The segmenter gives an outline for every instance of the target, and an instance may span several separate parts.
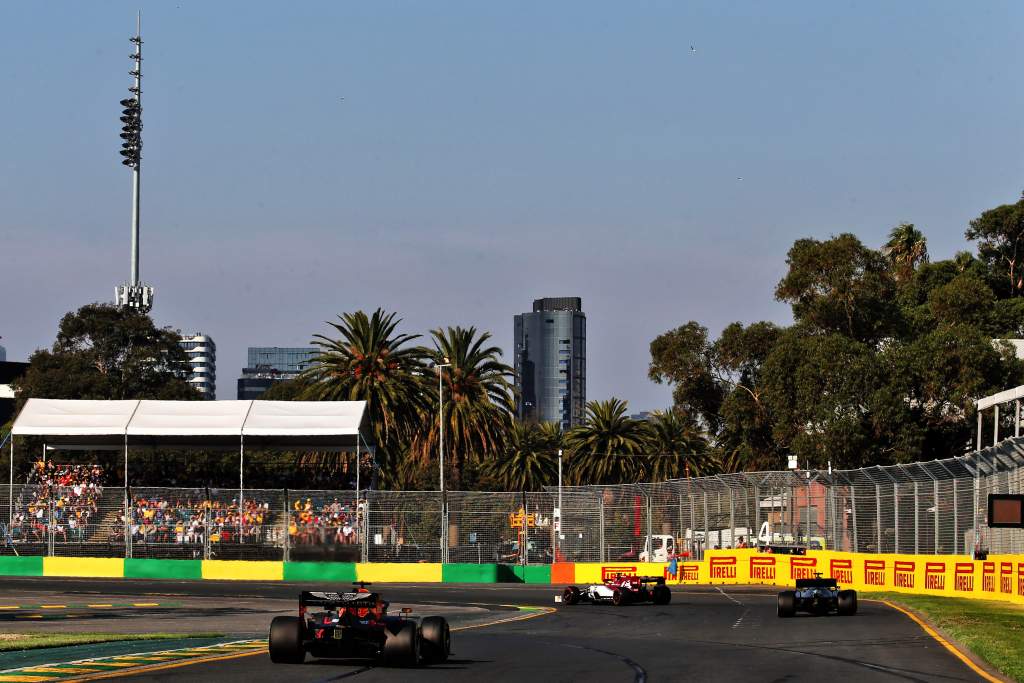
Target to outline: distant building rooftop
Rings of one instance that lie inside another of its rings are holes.
[[[582,312],[582,301],[580,297],[547,297],[534,300],[533,305],[533,312],[562,311]]]

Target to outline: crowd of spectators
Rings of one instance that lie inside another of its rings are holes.
[[[264,540],[270,519],[269,503],[245,499],[240,510],[237,497],[229,502],[196,498],[170,498],[161,496],[133,497],[130,524],[131,539],[135,543],[204,544],[208,539],[210,543],[259,543]]]
[[[326,498],[315,503],[312,498],[296,499],[292,505],[288,531],[291,545],[354,544],[360,542],[359,531],[364,506],[361,502],[354,507],[350,504],[341,502],[336,496],[332,501]]]
[[[104,471],[99,465],[67,464],[40,461],[35,463],[22,498],[28,504],[13,517],[10,533],[12,540],[20,542],[44,542],[48,540],[48,530],[52,532],[55,541],[78,542],[85,540],[88,531],[88,526],[97,512],[99,499],[102,493]]]

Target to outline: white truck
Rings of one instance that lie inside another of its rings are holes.
[[[706,539],[703,531],[686,530],[685,538],[675,539],[672,535],[662,534],[651,535],[650,539],[645,539],[644,547],[638,558],[640,562],[668,562],[678,551],[689,550],[694,553],[716,547],[723,548],[727,547],[732,548],[743,539],[749,546],[753,545],[752,529],[744,527],[739,527],[732,529],[709,530]],[[694,550],[694,540],[701,550]]]

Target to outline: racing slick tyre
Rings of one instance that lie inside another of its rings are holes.
[[[424,661],[428,663],[440,663],[446,661],[450,653],[450,628],[445,618],[438,616],[431,616],[423,619],[421,623],[421,650]]]
[[[837,600],[837,610],[839,615],[848,616],[856,615],[857,609],[857,595],[855,590],[843,590],[838,593]]]
[[[563,604],[570,605],[574,605],[579,604],[581,592],[576,586],[569,586],[564,589],[562,599]]]
[[[418,665],[420,658],[420,632],[415,623],[409,621],[402,624],[397,632],[389,632],[383,648],[384,665],[400,667]]]
[[[671,591],[666,585],[658,585],[653,588],[652,595],[652,602],[656,605],[663,605],[668,604],[671,600]]]
[[[629,604],[630,600],[630,591],[617,588],[613,590],[612,599],[613,606],[621,606]]]
[[[304,662],[306,653],[302,641],[302,622],[300,618],[291,616],[277,616],[271,622],[269,637],[269,653],[272,662],[277,663],[299,664]]]
[[[777,612],[779,618],[787,618],[795,616],[796,612],[796,596],[794,591],[783,591],[778,594],[778,605]]]

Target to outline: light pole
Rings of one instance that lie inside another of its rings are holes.
[[[121,134],[122,146],[120,153],[123,158],[122,163],[132,170],[131,261],[131,280],[115,288],[115,303],[120,306],[134,308],[143,312],[150,312],[153,301],[153,288],[142,283],[140,278],[139,257],[140,192],[142,136],[142,65],[141,12],[138,17],[136,35],[129,40],[135,45],[134,53],[130,57],[134,62],[134,68],[128,73],[134,78],[134,85],[128,89],[133,95],[120,101],[123,108],[121,119],[123,125]]]
[[[446,363],[438,363],[433,366],[437,369],[438,377],[439,415],[439,480],[440,488],[443,498],[445,491],[444,460],[444,445],[443,402],[443,368],[451,367],[451,363],[445,358]]]
[[[562,490],[563,450],[558,448],[558,505],[556,518],[555,539],[555,554],[553,560],[556,562],[560,561],[559,559],[562,524]]]
[[[445,363],[435,363],[438,375],[439,419],[439,481],[441,496],[442,525],[441,536],[442,562],[447,562],[448,534],[448,526],[446,496],[444,469],[444,460],[443,383],[443,368],[452,366],[448,358],[444,358]]]

